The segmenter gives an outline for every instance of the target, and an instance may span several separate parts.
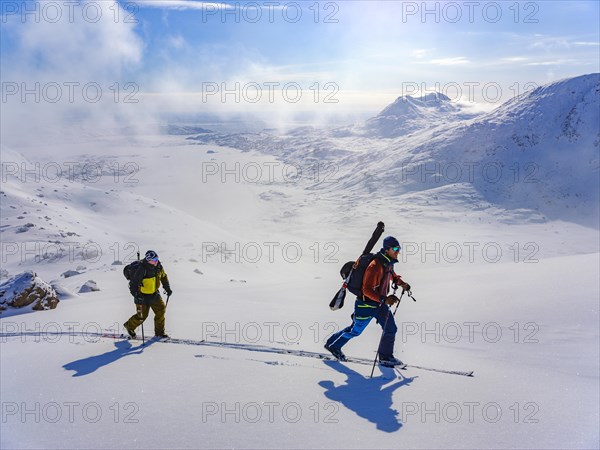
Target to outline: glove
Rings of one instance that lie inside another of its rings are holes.
[[[172,291],[170,287],[166,287],[165,286],[164,291],[167,296],[171,296],[173,292]]]
[[[411,291],[411,287],[410,284],[406,283],[405,282],[402,286],[403,290],[406,291]]]
[[[388,306],[391,306],[400,300],[398,298],[394,295],[390,295],[386,297],[385,302]]]

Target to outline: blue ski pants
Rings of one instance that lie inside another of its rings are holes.
[[[381,357],[388,357],[393,355],[394,346],[397,327],[393,316],[388,305],[384,304],[380,304],[370,301],[364,301],[357,298],[354,311],[352,315],[352,324],[334,334],[327,340],[326,345],[331,348],[340,349],[351,339],[360,335],[374,317],[377,323],[383,328],[383,336],[378,350]]]

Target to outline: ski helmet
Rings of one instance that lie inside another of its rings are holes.
[[[148,250],[145,254],[145,260],[149,261],[154,260],[158,260],[158,255],[155,251],[151,250]]]

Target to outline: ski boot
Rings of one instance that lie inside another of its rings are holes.
[[[379,358],[380,364],[386,367],[393,367],[402,368],[406,367],[406,364],[392,355],[388,356],[381,356],[380,354]]]
[[[329,346],[327,344],[323,347],[327,350],[338,360],[341,361],[347,361],[347,359],[343,352],[339,349],[334,348]]]

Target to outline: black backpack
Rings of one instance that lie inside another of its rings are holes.
[[[123,273],[124,277],[128,280],[131,280],[131,278],[135,272],[140,266],[143,262],[141,260],[137,260],[127,265],[123,268]]]
[[[346,287],[353,295],[362,296],[362,290],[363,280],[366,269],[376,255],[368,252],[367,254],[361,255],[358,260],[354,262],[350,261],[343,266],[340,273],[345,282]]]
[[[344,281],[343,285],[338,291],[329,304],[330,309],[335,311],[343,307],[346,294],[346,289],[358,296],[362,296],[362,284],[365,270],[376,255],[370,253],[378,239],[379,239],[384,231],[385,226],[383,222],[378,222],[377,226],[361,255],[357,261],[349,261],[341,268],[340,273]]]

